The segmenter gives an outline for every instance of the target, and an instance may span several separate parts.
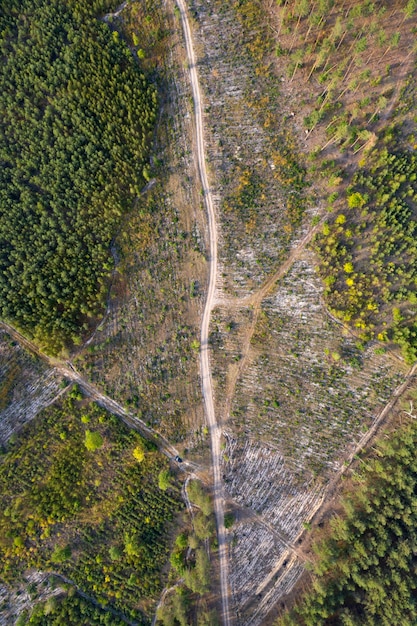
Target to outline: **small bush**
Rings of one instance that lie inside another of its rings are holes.
[[[88,450],[93,452],[99,448],[103,445],[103,439],[100,433],[96,431],[87,430],[85,434],[85,445]]]

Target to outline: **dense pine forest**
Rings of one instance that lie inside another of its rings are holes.
[[[344,514],[332,518],[330,536],[317,543],[315,549],[318,556],[312,590],[292,613],[278,622],[280,626],[319,626],[323,625],[366,626],[391,626],[395,624],[415,624],[417,620],[416,598],[417,544],[417,463],[415,453],[417,438],[416,422],[412,421],[391,437],[383,439],[376,448],[372,458],[363,460],[355,478],[355,488],[344,501]]]
[[[53,596],[45,602],[38,603],[30,615],[26,613],[22,613],[17,622],[16,626],[24,626],[28,624],[36,626],[61,626],[64,624],[67,626],[122,626],[128,622],[111,612],[103,609],[95,605],[79,595],[71,587],[68,593],[57,597]]]
[[[147,165],[149,139],[154,124],[157,100],[156,91],[147,81],[136,58],[124,42],[97,16],[109,9],[110,2],[5,0],[0,18],[1,46],[0,94],[2,114],[0,124],[0,315],[32,337],[50,352],[58,352],[63,346],[80,342],[80,336],[103,309],[113,266],[110,244],[120,228],[122,216],[129,209],[149,176]]]

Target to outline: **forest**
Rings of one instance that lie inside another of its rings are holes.
[[[163,586],[165,566],[171,549],[170,534],[175,531],[176,517],[181,505],[180,492],[166,459],[148,442],[122,424],[118,419],[84,398],[75,386],[64,400],[44,410],[16,436],[12,437],[0,461],[0,578],[10,585],[17,581],[26,569],[33,568],[67,577],[102,606],[112,607],[140,623],[146,623]]]
[[[140,67],[140,62],[115,31],[97,17],[109,9],[110,2],[5,0],[0,18],[1,47],[0,98],[2,112],[0,130],[0,315],[35,340],[48,352],[57,353],[64,347],[78,343],[104,307],[114,262],[111,252],[111,243],[121,227],[122,219],[149,178],[148,151],[157,108],[157,94]]]
[[[337,214],[323,226],[322,232],[317,235],[315,247],[320,257],[320,271],[326,287],[326,295],[333,312],[345,321],[351,323],[361,332],[364,339],[377,339],[383,342],[394,341],[400,344],[407,362],[412,363],[417,359],[417,331],[415,320],[417,299],[415,289],[417,277],[415,260],[417,255],[415,236],[417,225],[414,215],[417,197],[417,171],[415,154],[410,150],[395,151],[386,146],[368,156],[366,165],[356,171],[346,193],[346,212]],[[391,132],[391,145],[399,143],[398,133]]]
[[[319,626],[323,625],[364,626],[391,626],[395,624],[415,624],[417,620],[416,596],[417,592],[416,574],[417,570],[417,463],[415,452],[417,441],[417,425],[413,419],[392,434],[380,440],[370,456],[361,459],[353,477],[353,485],[343,500],[343,513],[332,518],[323,538],[314,545],[317,558],[314,568],[312,590],[306,594],[292,612],[279,620],[276,626]]]
[[[118,616],[95,605],[76,593],[74,587],[70,587],[68,591],[65,595],[53,596],[46,601],[37,603],[29,616],[26,611],[20,615],[15,626],[24,626],[27,624],[38,626],[61,626],[64,624],[67,626],[122,626],[128,622]]]

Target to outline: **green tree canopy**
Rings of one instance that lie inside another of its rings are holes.
[[[145,182],[142,173],[148,158],[148,145],[156,114],[156,91],[148,82],[124,41],[113,37],[108,25],[93,16],[108,8],[109,2],[80,0],[3,0],[0,18],[0,105],[2,113],[0,125],[0,316],[17,326],[51,352],[57,352],[66,344],[76,343],[103,309],[113,266],[110,244],[120,226],[122,215],[129,209]]]
[[[169,470],[161,470],[161,471],[158,476],[158,483],[159,487],[162,491],[166,491],[170,485],[170,474]]]
[[[358,479],[358,485],[344,502],[345,514],[334,518],[325,538],[314,546],[319,558],[315,568],[313,587],[302,599],[292,613],[279,620],[277,626],[326,626],[348,624],[366,626],[386,626],[417,623],[416,595],[417,591],[416,569],[417,523],[417,461],[415,453],[417,441],[417,426],[413,420],[389,439],[385,437],[378,447],[374,458],[367,460]]]
[[[103,445],[103,439],[101,435],[98,431],[94,431],[86,430],[85,437],[85,445],[88,451],[93,452],[99,448]]]

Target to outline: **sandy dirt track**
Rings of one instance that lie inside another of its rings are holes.
[[[231,618],[229,610],[228,568],[228,560],[224,519],[224,500],[220,466],[221,458],[220,444],[221,436],[221,430],[216,420],[213,398],[213,388],[209,357],[209,326],[211,313],[215,300],[215,290],[217,271],[217,229],[215,213],[212,197],[208,182],[204,141],[201,97],[192,37],[185,4],[183,0],[177,0],[177,5],[180,11],[187,52],[194,106],[196,151],[196,156],[207,215],[209,236],[209,278],[206,302],[203,314],[201,330],[201,369],[202,389],[205,405],[207,423],[210,431],[214,489],[214,505],[218,537],[220,577],[222,602],[222,621],[225,626],[231,625]]]

